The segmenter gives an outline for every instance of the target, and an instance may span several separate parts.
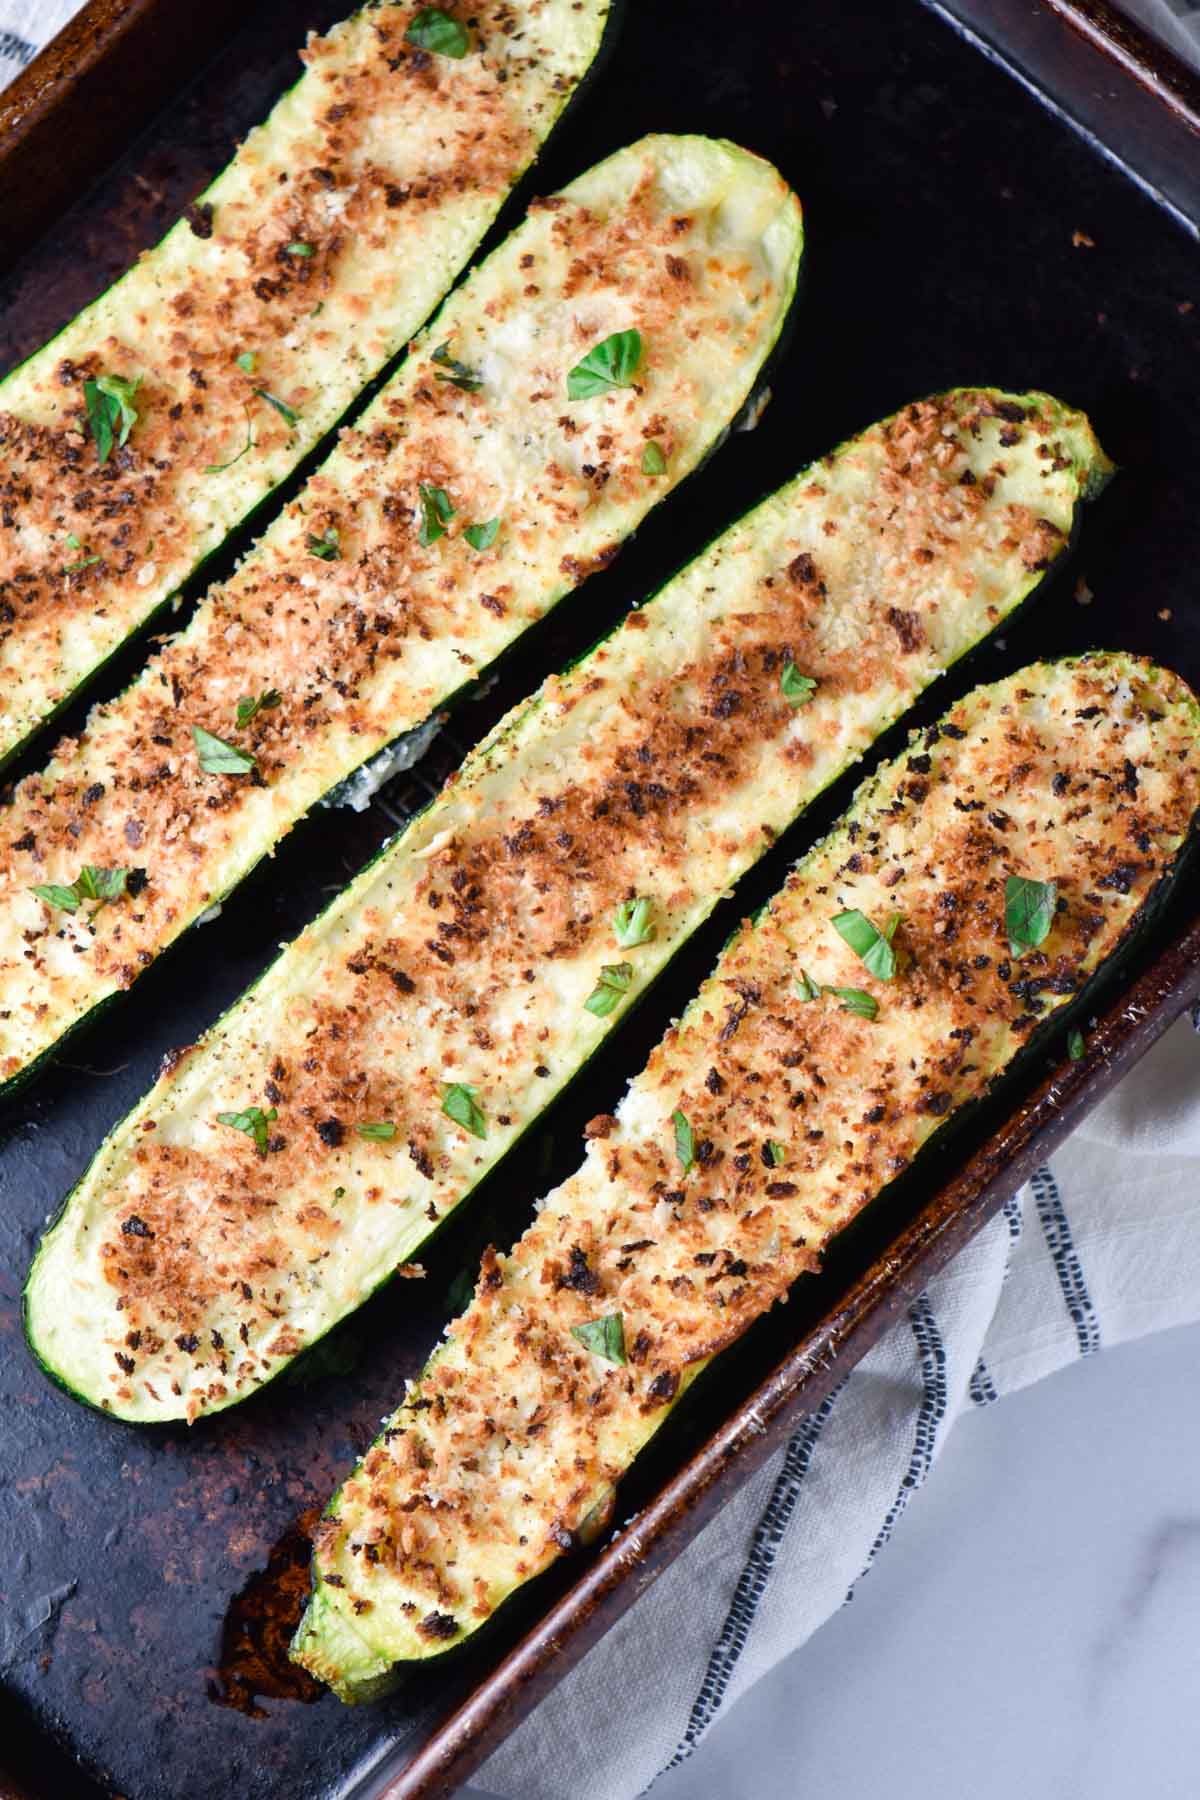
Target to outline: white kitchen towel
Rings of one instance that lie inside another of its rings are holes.
[[[486,1763],[474,1786],[510,1800],[634,1800],[664,1768],[686,1758],[736,1699],[845,1603],[885,1545],[939,1457],[957,1417],[1107,1346],[1200,1318],[1200,1035],[1182,1019],[1054,1157],[929,1287],[899,1324],[800,1427],[784,1451],[747,1483],[595,1649]]]

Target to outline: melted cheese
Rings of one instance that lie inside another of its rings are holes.
[[[472,7],[472,47],[463,59],[429,55],[404,41],[415,7],[387,4],[363,10],[306,46],[304,75],[180,223],[107,292],[0,385],[0,761],[43,721],[149,616],[328,432],[356,395],[427,317],[470,256],[597,52],[609,0],[482,0]],[[100,373],[139,380],[133,434],[101,468],[85,417],[84,382]],[[292,424],[255,391],[266,389],[297,415]],[[255,358],[252,374],[234,360],[246,352]]]
[[[653,506],[700,462],[742,405],[780,329],[794,290],[802,239],[799,206],[773,167],[735,148],[704,139],[652,137],[616,154],[544,202],[448,302],[413,354],[228,582],[209,593],[188,629],[167,644],[121,696],[93,711],[82,739],[65,741],[48,769],[21,782],[2,822],[7,851],[0,874],[0,1080],[25,1068],[100,1001],[123,988],[193,921],[226,895],[320,797],[397,736],[420,724],[592,570],[604,566]],[[595,344],[628,327],[640,331],[644,352],[631,387],[570,401],[566,374]],[[71,884],[83,865],[137,869],[137,895],[92,917],[50,909],[31,890],[35,884]],[[199,726],[255,757],[257,774],[207,774],[197,757],[193,729]],[[435,489],[455,508],[444,535],[428,540],[422,505]],[[479,387],[456,386],[435,357],[445,343]],[[236,725],[239,697],[278,694],[244,729]],[[465,536],[471,525],[500,520],[496,541],[481,552]],[[641,453],[653,439],[668,460],[664,476],[646,474]],[[339,556],[313,554],[334,533]]]
[[[185,1052],[104,1146],[41,1249],[29,1286],[28,1325],[39,1357],[69,1386],[101,1407],[131,1419],[192,1418],[248,1395],[404,1264],[602,1042],[620,1012],[599,1018],[585,1005],[607,966],[629,964],[628,1005],[781,830],[934,679],[1017,605],[1066,542],[1078,503],[1106,466],[1085,419],[1048,398],[964,390],[918,405],[864,433],[753,510],[590,655],[499,725],[442,793],[195,1047]],[[616,907],[640,895],[653,903],[653,937],[624,948],[613,931]],[[476,1138],[440,1110],[448,1084],[474,1088],[487,1134]],[[266,1155],[217,1116],[253,1105],[273,1111]],[[793,707],[780,684],[789,661],[818,683],[808,703]],[[389,1140],[362,1139],[358,1125],[391,1124]]]
[[[317,1589],[293,1654],[347,1698],[366,1698],[397,1662],[435,1655],[477,1628],[515,1588],[547,1566],[610,1504],[615,1484],[700,1369],[818,1264],[820,1249],[910,1163],[940,1125],[977,1098],[1118,946],[1177,857],[1200,801],[1200,707],[1179,679],[1127,656],[1035,666],[969,696],[861,789],[846,819],[801,861],[760,924],[744,926],[679,1024],[658,1046],[613,1116],[593,1121],[585,1165],[546,1199],[535,1222],[507,1257],[488,1253],[474,1299],[331,1506],[316,1538]],[[1057,912],[1044,943],[1016,958],[1009,949],[1004,891],[1010,874],[1058,884]],[[869,972],[831,924],[836,912],[854,907],[879,924],[899,913],[897,974],[885,982]],[[583,1347],[574,1329],[618,1313],[627,1361],[611,1362]],[[879,1009],[873,1020],[847,1010],[833,992],[806,999],[802,977],[823,987],[865,990]],[[686,1168],[675,1144],[678,1112],[691,1125],[695,1161]]]

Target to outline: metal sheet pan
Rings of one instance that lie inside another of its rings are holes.
[[[169,1800],[318,1800],[447,1793],[782,1437],[1105,1086],[1200,990],[1200,922],[1185,890],[1108,995],[1083,1064],[1033,1067],[846,1234],[821,1278],[807,1282],[713,1371],[625,1487],[619,1512],[637,1527],[552,1570],[461,1656],[426,1671],[386,1704],[352,1713],[288,1680],[280,1649],[304,1579],[304,1520],[361,1450],[442,1327],[447,1286],[486,1238],[511,1242],[537,1194],[577,1163],[582,1122],[615,1097],[712,961],[733,920],[778,886],[790,861],[847,800],[845,782],[743,884],[590,1072],[586,1093],[566,1097],[428,1258],[429,1280],[382,1295],[341,1333],[324,1370],[194,1429],[137,1432],[85,1412],[42,1381],[20,1338],[19,1287],[41,1225],[109,1127],[146,1087],[164,1050],[202,1030],[511,702],[580,648],[749,502],[842,437],[916,394],[965,380],[1044,386],[1089,409],[1123,472],[1088,520],[1072,568],[917,710],[927,719],[968,686],[1042,655],[1102,644],[1153,653],[1199,685],[1200,427],[1200,253],[1186,223],[1146,185],[1147,117],[1163,162],[1193,126],[1175,88],[1169,105],[1103,46],[1102,19],[1090,40],[1056,26],[1053,107],[931,8],[854,0],[643,7],[626,1],[624,24],[603,80],[555,138],[534,182],[543,191],[644,129],[700,129],[734,137],[776,159],[806,201],[811,248],[801,316],[766,415],[647,523],[633,546],[520,649],[494,690],[459,710],[420,771],[393,784],[366,815],[315,815],[187,950],[163,960],[98,1028],[78,1039],[0,1119],[0,1755],[14,1792]],[[145,91],[98,47],[86,67],[128,121],[121,160],[94,182],[98,142],[85,131],[88,92],[71,59],[38,73],[37,133],[21,129],[21,93],[0,104],[0,191],[24,191],[49,141],[75,201],[0,279],[0,369],[35,347],[173,219],[292,76],[299,16],[290,0],[259,0],[236,29],[163,0],[101,0],[87,15],[135,14],[170,67],[190,70],[184,90],[153,74],[164,110],[149,123]],[[1094,91],[1096,69],[1138,120],[1137,141],[1101,149],[1063,118],[1065,77]],[[339,16],[338,0],[309,0],[301,20],[317,26]],[[103,681],[114,692],[138,659],[136,650]]]

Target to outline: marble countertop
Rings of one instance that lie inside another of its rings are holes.
[[[1200,1410],[1197,1405],[1200,1328],[1189,1326],[1093,1357],[958,1423],[927,1486],[916,1495],[890,1546],[848,1606],[739,1702],[689,1761],[654,1785],[654,1800],[787,1800],[887,1794],[889,1800],[1074,1800],[1193,1799],[1200,1789]]]

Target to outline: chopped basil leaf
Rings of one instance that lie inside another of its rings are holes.
[[[786,1150],[784,1145],[774,1140],[768,1140],[765,1145],[766,1158],[771,1166],[780,1166],[786,1162]]]
[[[100,553],[88,553],[63,567],[63,574],[71,575],[80,571],[101,561]],[[74,533],[69,533],[66,540],[70,546],[77,549],[82,548],[79,540]]]
[[[249,350],[238,354],[235,359],[236,365],[248,375],[254,374],[258,355],[255,351]]]
[[[643,448],[641,460],[641,468],[643,473],[650,476],[661,476],[667,472],[667,460],[661,447],[656,441],[649,441]]]
[[[684,1113],[676,1108],[672,1115],[674,1131],[676,1155],[685,1174],[691,1169],[695,1160],[695,1147],[693,1130]]]
[[[405,40],[421,49],[457,60],[466,56],[470,48],[470,38],[464,26],[457,20],[439,8],[423,8],[412,20],[405,34]]]
[[[278,412],[289,426],[294,427],[299,423],[300,414],[279,398],[264,388],[258,387],[253,390],[256,396],[264,400]]]
[[[871,1020],[876,1019],[878,1012],[878,1003],[874,997],[861,990],[850,988],[833,987],[825,990],[841,1000],[843,1004],[843,1010]]]
[[[1068,1052],[1071,1060],[1077,1061],[1083,1059],[1086,1053],[1086,1046],[1083,1032],[1075,1027],[1070,1033],[1068,1039]]]
[[[834,928],[872,973],[882,980],[892,980],[896,971],[896,957],[891,941],[900,919],[900,914],[892,914],[882,932],[861,912],[856,909],[837,914],[832,921]]]
[[[568,397],[573,400],[585,399],[629,386],[642,358],[643,346],[640,333],[634,328],[613,334],[593,347],[578,364],[569,371],[567,378]]]
[[[236,746],[229,744],[200,726],[193,725],[192,730],[197,755],[202,769],[210,774],[244,774],[256,770],[256,761],[254,756]]]
[[[69,547],[77,550],[83,547],[80,538],[72,531],[66,533],[66,542]]]
[[[261,710],[273,709],[281,704],[282,696],[279,691],[272,688],[264,691],[256,696],[244,696],[238,699],[236,715],[236,727],[243,730]]]
[[[478,1089],[466,1084],[456,1083],[445,1085],[441,1109],[444,1114],[476,1137],[482,1139],[486,1137],[486,1122],[485,1117],[475,1098]]]
[[[435,371],[435,379],[450,383],[465,391],[472,392],[480,390],[483,385],[481,377],[472,369],[451,355],[449,341],[439,346],[432,354],[432,361],[442,366]]]
[[[633,966],[627,962],[614,965],[602,965],[598,983],[585,1003],[586,1010],[599,1017],[604,1017],[614,1011],[621,998],[629,989],[634,975]]]
[[[124,446],[139,415],[131,403],[141,382],[141,376],[129,379],[114,375],[104,374],[84,382],[85,406],[92,435],[96,445],[100,464],[106,463],[115,443]]]
[[[263,1157],[267,1154],[269,1133],[267,1128],[278,1116],[275,1106],[265,1112],[256,1105],[239,1112],[222,1112],[217,1114],[218,1122],[253,1137],[258,1154]]]
[[[627,1361],[624,1343],[623,1320],[621,1313],[616,1313],[571,1327],[571,1335],[592,1353],[618,1365],[625,1365]]]
[[[419,535],[419,542],[426,547],[445,535],[446,526],[455,513],[455,509],[445,489],[421,483],[419,487],[419,494],[422,517]]]
[[[463,533],[467,541],[477,552],[484,552],[494,543],[501,527],[501,519],[497,517],[487,522],[469,525]]]
[[[73,913],[88,899],[97,902],[90,916],[94,918],[104,905],[122,898],[126,894],[128,876],[132,871],[122,867],[104,868],[85,864],[72,885],[52,884],[39,884],[32,887],[31,891],[52,907]]]
[[[310,533],[306,540],[306,548],[312,556],[325,560],[339,560],[341,556],[339,531],[337,527],[331,526],[319,537]]]
[[[1005,901],[1005,924],[1012,956],[1020,957],[1026,949],[1039,947],[1049,933],[1057,907],[1057,887],[1053,881],[1045,882],[1009,875],[1006,880]]]
[[[358,1123],[355,1128],[359,1136],[365,1139],[373,1141],[389,1141],[395,1137],[397,1128],[393,1122],[386,1121],[374,1123]]]
[[[822,990],[820,985],[812,981],[805,971],[801,969],[795,979],[796,984],[800,997],[803,1001],[813,1001],[820,997]]]
[[[305,259],[313,257],[315,253],[314,245],[304,241],[294,241],[287,246],[286,253],[290,256]]]
[[[818,685],[815,679],[800,672],[794,662],[789,660],[784,666],[780,679],[780,690],[793,707],[798,707],[810,701]]]
[[[656,927],[653,917],[654,903],[650,898],[640,897],[620,904],[613,915],[613,930],[619,945],[624,948],[636,947],[654,938]]]
[[[206,466],[204,472],[209,473],[223,472],[237,463],[254,446],[253,427],[248,406],[246,412],[246,441],[234,457],[222,464]]]

